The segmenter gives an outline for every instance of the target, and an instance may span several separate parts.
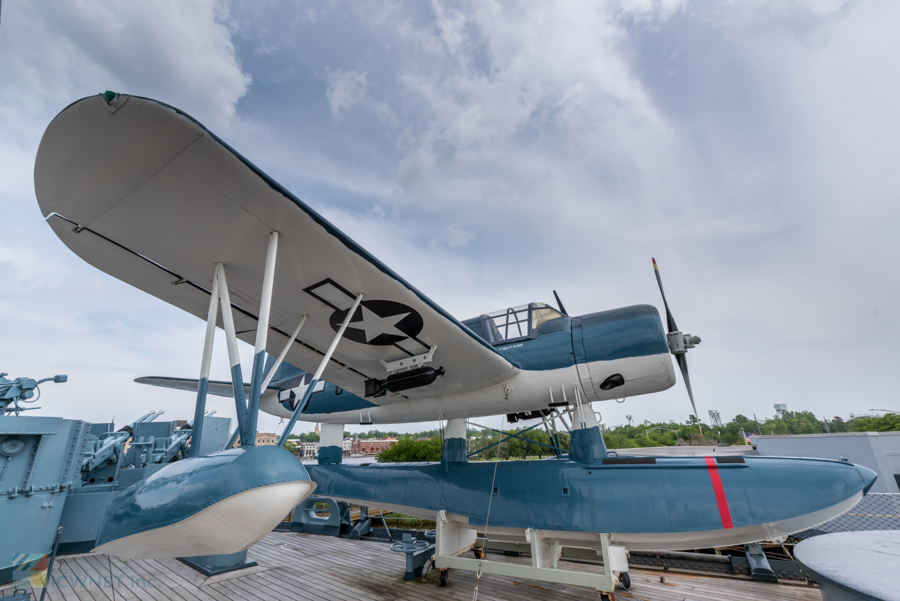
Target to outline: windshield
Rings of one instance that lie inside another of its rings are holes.
[[[484,330],[489,342],[494,345],[533,337],[537,328],[548,321],[562,317],[560,312],[543,303],[536,302],[486,314],[481,317]]]
[[[561,317],[563,316],[559,311],[550,307],[543,303],[532,303],[532,317],[531,321],[533,330],[538,328],[539,326],[548,321]]]

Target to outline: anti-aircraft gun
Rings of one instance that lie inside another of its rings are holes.
[[[40,397],[40,384],[47,382],[67,382],[65,374],[43,379],[22,378],[8,379],[6,373],[0,373],[0,501],[3,505],[0,525],[0,586],[12,580],[15,567],[11,562],[18,552],[50,551],[59,530],[58,549],[60,554],[87,552],[96,546],[102,517],[114,495],[187,455],[192,432],[192,422],[155,421],[164,411],[151,411],[118,430],[113,423],[89,423],[85,421],[22,413],[40,408],[32,406]],[[230,418],[205,419],[202,444],[207,454],[224,449],[229,435]]]
[[[19,404],[28,404],[36,402],[40,397],[40,384],[51,381],[57,383],[63,383],[67,381],[67,375],[58,375],[48,378],[37,380],[30,378],[17,378],[13,380],[6,379],[7,373],[0,373],[0,415],[14,412],[18,416],[22,411],[38,409],[40,407],[23,407]],[[34,399],[36,390],[39,395]]]

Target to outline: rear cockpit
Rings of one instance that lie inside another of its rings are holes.
[[[535,338],[539,335],[538,329],[545,323],[564,317],[559,311],[543,303],[535,302],[528,304],[497,311],[461,322],[492,345],[497,345]]]

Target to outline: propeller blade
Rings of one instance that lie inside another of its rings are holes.
[[[652,258],[655,273],[665,308],[666,312],[668,330],[670,333],[679,330],[677,326],[668,306],[662,284],[658,266],[654,258]],[[682,369],[683,373],[686,368]]]
[[[691,402],[695,417],[699,419],[692,391],[688,369],[686,354],[682,353],[674,355],[678,364]],[[666,311],[668,333],[679,331],[677,326],[667,303],[657,263],[653,257],[652,259],[655,273]]]
[[[699,418],[693,396],[688,369],[686,354],[675,355],[676,360],[680,368],[687,389],[694,413],[695,417]]]
[[[556,291],[554,289],[553,293],[557,302],[559,308],[561,313],[564,315],[568,316],[568,314],[563,305]]]

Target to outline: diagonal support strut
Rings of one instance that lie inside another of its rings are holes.
[[[359,293],[356,297],[343,322],[331,343],[319,365],[302,398],[295,408],[292,415],[281,436],[278,442],[278,446],[283,447],[287,440],[301,413],[305,410],[313,391],[345,331],[356,311],[363,297],[363,293]]]

